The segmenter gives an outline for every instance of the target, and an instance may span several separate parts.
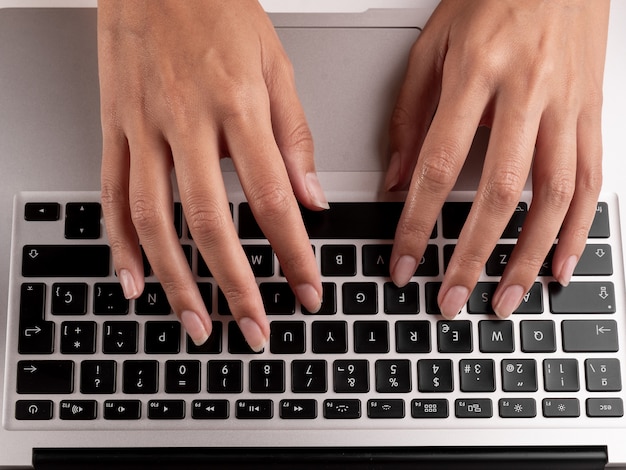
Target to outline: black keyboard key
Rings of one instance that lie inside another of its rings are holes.
[[[34,283],[30,284],[21,284],[20,301],[20,321],[27,325],[39,323],[44,320],[46,285],[42,283]]]
[[[624,407],[622,398],[588,398],[586,401],[586,411],[588,417],[615,418],[624,417]]]
[[[384,284],[384,311],[388,314],[415,314],[419,313],[419,291],[417,283],[409,283],[403,287],[397,287],[393,282],[388,282]]]
[[[222,350],[222,322],[212,322],[212,330],[210,336],[204,344],[200,346],[195,345],[195,344],[187,334],[187,354],[219,354]]]
[[[338,360],[333,363],[333,390],[337,393],[367,393],[369,390],[369,364],[367,360]]]
[[[534,359],[506,359],[501,362],[502,384],[503,391],[508,392],[536,392],[538,389],[538,384],[536,362]]]
[[[52,314],[57,315],[84,315],[87,311],[87,285],[83,283],[55,283],[52,287]]]
[[[274,275],[274,256],[273,251],[270,245],[244,245],[243,248],[251,267],[255,277],[270,277]]]
[[[523,296],[522,301],[519,306],[514,312],[514,314],[540,314],[544,312],[543,303],[543,288],[541,283],[535,282],[529,291]]]
[[[587,359],[585,362],[586,387],[588,391],[595,392],[617,392],[622,390],[621,375],[621,371],[619,359],[615,358],[597,359]]]
[[[580,388],[578,370],[578,361],[575,359],[545,359],[543,363],[544,387],[547,392],[577,392]]]
[[[389,277],[389,263],[392,249],[392,245],[388,244],[379,244],[377,245],[364,245],[362,249],[363,263],[363,275],[368,276]],[[439,273],[438,250],[436,245],[428,245],[422,258],[413,276],[437,276]]]
[[[494,314],[492,306],[492,298],[498,284],[495,282],[478,282],[475,287],[470,296],[467,305],[467,312],[471,314]]]
[[[75,277],[79,278],[90,277],[107,277],[110,272],[110,247],[103,245],[27,245],[23,247],[22,270],[23,277]]]
[[[145,352],[148,354],[177,354],[180,350],[181,325],[178,321],[168,322],[150,321],[145,323]]]
[[[610,238],[609,213],[608,204],[604,202],[600,202],[597,204],[596,213],[593,222],[588,235],[588,238]]]
[[[323,360],[296,360],[292,362],[291,374],[292,382],[292,391],[295,393],[325,393],[327,390],[327,363]]]
[[[235,321],[228,322],[228,350],[230,354],[261,354],[253,351],[246,341],[240,329]]]
[[[192,415],[193,419],[209,420],[214,419],[227,419],[229,416],[229,402],[226,400],[206,400],[194,400],[191,405]]]
[[[547,398],[542,401],[542,406],[543,416],[547,418],[574,418],[580,416],[580,401],[576,398]]]
[[[199,282],[197,285],[204,304],[209,314],[212,313],[213,307],[212,309],[212,305],[213,291],[212,284],[210,283]]]
[[[405,402],[401,399],[374,399],[368,400],[367,407],[367,414],[370,419],[401,419],[405,417]]]
[[[88,321],[81,321],[79,322],[63,322],[61,325],[61,353],[66,354],[94,354],[96,351],[96,323]]]
[[[438,351],[445,353],[468,353],[473,350],[472,337],[472,325],[471,321],[463,320],[455,320],[453,321],[439,321],[437,324]]]
[[[20,320],[18,343],[18,352],[21,354],[51,354],[54,352],[55,334],[55,324],[52,322],[47,322],[41,321],[37,323],[27,323]]]
[[[157,283],[146,283],[143,291],[139,298],[135,302],[135,313],[139,315],[167,315],[171,313],[171,308],[165,292],[162,286]]]
[[[337,288],[335,283],[330,283],[324,282],[322,284],[323,294],[321,307],[319,311],[314,314],[318,316],[321,315],[335,315],[337,312]],[[311,314],[306,308],[302,307],[302,313],[306,315]]]
[[[562,330],[563,350],[567,352],[617,352],[619,348],[618,334],[616,321],[612,320],[566,320],[562,322]]]
[[[200,380],[201,368],[199,361],[191,360],[167,360],[165,366],[165,393],[199,393],[201,388]]]
[[[103,352],[106,354],[133,354],[137,353],[138,335],[138,322],[104,322],[103,327]]]
[[[80,382],[80,391],[84,394],[113,394],[116,390],[116,375],[117,365],[115,361],[109,360],[91,360],[87,361],[82,361],[81,365]]]
[[[285,390],[285,365],[284,361],[278,360],[259,360],[249,362],[249,384],[250,392],[255,393],[283,393]]]
[[[322,321],[317,321],[312,323],[312,347],[314,353],[347,353],[347,323],[343,321],[332,322]]]
[[[242,361],[236,360],[217,360],[208,362],[208,393],[241,393],[243,390],[243,365]]]
[[[94,420],[97,416],[97,404],[95,400],[64,400],[60,402],[60,408],[59,417],[63,420]]]
[[[549,285],[550,306],[552,313],[559,314],[574,314],[615,313],[616,309],[614,286],[612,282],[571,282],[567,287],[563,287],[559,284],[552,281]]]
[[[357,353],[380,353],[384,354],[389,352],[389,326],[387,321],[357,321],[353,323],[354,335],[354,351]]]
[[[479,322],[479,348],[481,352],[490,353],[509,353],[514,351],[513,323],[508,320],[484,320]]]
[[[182,238],[183,232],[183,224],[184,216],[181,202],[174,202],[174,213],[173,211],[174,218],[174,223],[175,229],[179,239]]]
[[[426,313],[430,315],[438,315],[441,313],[439,307],[437,299],[439,291],[441,286],[441,282],[427,282],[425,286],[425,295]]]
[[[273,314],[290,315],[295,313],[295,307],[296,301],[295,296],[288,283],[274,282],[267,283],[261,283],[259,287],[266,314]]]
[[[123,368],[123,392],[127,394],[152,394],[157,393],[159,380],[159,365],[157,361],[143,360],[130,360],[124,361]]]
[[[279,414],[282,419],[315,419],[317,416],[317,401],[312,399],[289,399],[287,400],[281,400],[279,404]]]
[[[462,392],[491,392],[495,391],[495,382],[494,361],[490,359],[464,359],[459,362],[460,387]]]
[[[423,393],[445,393],[453,391],[453,380],[452,361],[448,359],[423,359],[418,361],[418,390]]]
[[[473,399],[470,398],[466,399],[457,399],[455,402],[455,416],[458,418],[490,418],[493,416],[492,403],[491,399]]]
[[[155,420],[172,420],[183,419],[185,416],[185,411],[186,405],[184,400],[150,400],[147,407],[148,413],[148,418]]]
[[[324,245],[321,249],[321,274],[328,277],[333,276],[355,276],[357,268],[356,261],[356,247],[353,245]]]
[[[238,419],[272,419],[273,415],[273,400],[238,400],[235,405],[235,414]]]
[[[485,268],[487,276],[502,276],[506,267],[507,267],[511,255],[515,246],[514,244],[497,244],[488,259]]]
[[[104,404],[104,418],[107,420],[137,420],[141,418],[142,404],[140,400],[107,400]]]
[[[372,239],[393,240],[397,224],[404,206],[403,202],[378,202],[366,203],[331,203],[328,211],[318,211],[302,210],[304,224],[311,239]],[[245,203],[239,206],[239,233],[241,239],[260,239],[265,238],[253,216],[249,204]],[[436,237],[436,230],[433,230],[432,238]]]
[[[611,246],[606,244],[587,244],[573,273],[574,276],[599,276],[606,275],[608,276],[613,274],[612,255]]]
[[[411,403],[411,417],[418,419],[427,419],[440,418],[438,419],[448,418],[449,414],[449,407],[447,399],[414,399]]]
[[[556,352],[556,344],[555,325],[552,320],[525,320],[520,323],[521,347],[523,352]]]
[[[442,208],[442,229],[443,237],[447,239],[458,239],[459,236],[471,209],[472,203],[470,202],[445,202]]]
[[[396,352],[401,353],[429,353],[431,350],[430,322],[423,320],[421,321],[399,321],[395,323],[396,343]]]
[[[57,221],[60,217],[60,203],[39,203],[35,202],[33,203],[26,203],[25,206],[24,219],[27,221]]]
[[[372,315],[378,313],[378,284],[374,283],[365,282],[363,283],[344,283],[342,287],[343,303],[343,314],[370,314]]]
[[[536,401],[531,398],[519,398],[514,398],[500,399],[498,404],[499,410],[499,416],[503,418],[533,418],[537,416]]]
[[[96,239],[100,238],[101,227],[100,229],[101,208],[99,203],[68,203],[66,206],[65,231],[65,237],[68,239]]]
[[[125,297],[121,285],[118,283],[95,283],[94,290],[93,313],[96,315],[125,315],[129,313],[129,302]]]
[[[305,322],[273,321],[270,325],[270,351],[274,354],[301,354],[305,352],[306,347],[305,326]]]
[[[377,360],[375,364],[375,377],[376,391],[382,393],[406,393],[410,392],[412,387],[411,382],[411,364],[409,360]]]
[[[69,394],[73,392],[74,386],[74,362],[67,360],[35,360],[33,361],[19,361],[17,367],[17,385],[16,389],[18,394]]]
[[[324,401],[323,406],[323,414],[325,419],[357,419],[361,417],[361,401],[358,399],[329,399]]]
[[[53,402],[50,400],[19,400],[16,402],[15,417],[18,420],[50,420],[53,416]]]
[[[502,234],[501,238],[507,239],[509,238],[514,239],[518,238],[522,230],[522,228],[528,214],[528,205],[524,202],[520,202],[517,206],[512,216]]]

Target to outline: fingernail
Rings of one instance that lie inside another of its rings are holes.
[[[185,330],[193,341],[195,345],[200,346],[206,342],[209,337],[209,335],[201,319],[196,313],[189,311],[184,311],[181,315],[181,321]]]
[[[316,289],[310,284],[304,284],[298,286],[294,289],[299,300],[302,305],[307,311],[311,313],[315,313],[319,311],[322,304],[322,300]]]
[[[139,296],[139,293],[133,277],[131,273],[127,269],[123,269],[118,273],[118,277],[124,293],[124,295],[127,300],[135,298]]]
[[[317,175],[314,173],[307,173],[305,177],[305,185],[314,205],[319,208],[325,210],[329,209],[330,207]]]
[[[255,352],[261,352],[264,348],[267,342],[267,338],[266,338],[258,324],[248,317],[245,317],[239,320],[239,327],[250,348]]]
[[[418,265],[416,259],[408,255],[403,256],[397,261],[393,270],[392,276],[395,284],[400,287],[404,286],[408,283],[415,273]]]
[[[391,156],[384,184],[386,191],[393,191],[397,186],[399,182],[400,176],[400,167],[401,161],[399,152],[396,152]]]
[[[469,296],[469,290],[463,286],[454,286],[447,291],[440,305],[440,309],[442,316],[448,319],[453,319],[458,315],[467,301]]]
[[[496,304],[492,305],[496,315],[500,318],[505,318],[511,315],[519,306],[525,293],[525,289],[522,286],[516,285],[508,286],[499,298]]]
[[[572,254],[565,262],[562,268],[559,281],[562,286],[566,287],[570,282],[578,262],[578,257]]]

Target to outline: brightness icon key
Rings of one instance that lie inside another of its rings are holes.
[[[574,398],[550,398],[548,399],[544,399],[542,403],[542,409],[544,417],[549,418],[572,418],[580,416],[580,404],[578,399]]]
[[[499,415],[503,418],[535,418],[537,413],[536,408],[536,403],[534,399],[528,398],[517,398],[513,399],[503,399],[499,400]]]

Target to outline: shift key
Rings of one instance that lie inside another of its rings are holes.
[[[23,247],[22,268],[23,277],[107,277],[110,272],[110,248],[105,245],[27,245]]]
[[[73,392],[74,362],[66,360],[35,360],[33,361],[19,361],[17,372],[17,393],[22,394],[68,394]]]

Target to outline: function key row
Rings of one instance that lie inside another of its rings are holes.
[[[231,401],[223,399],[205,399],[191,401],[191,417],[195,420],[224,420],[230,417]],[[406,417],[406,400],[382,398],[367,400],[365,415],[371,419],[401,419]],[[327,419],[360,419],[363,415],[361,399],[327,399],[321,405],[323,417]],[[318,401],[313,399],[282,399],[278,404],[278,416],[282,419],[316,419],[318,415]],[[155,420],[185,419],[187,414],[186,400],[149,400],[146,406],[148,419]],[[106,400],[103,406],[103,417],[107,420],[137,420],[142,418],[143,403],[138,400]],[[410,403],[410,416],[415,419],[444,419],[450,416],[448,399],[413,399]],[[62,400],[59,406],[59,419],[64,420],[95,420],[98,414],[98,403],[94,400]],[[234,404],[234,414],[237,419],[274,419],[274,401],[270,399],[257,400],[237,400]],[[454,400],[454,416],[461,419],[494,417],[492,399],[470,398]],[[533,418],[537,416],[537,401],[531,397],[498,400],[498,413],[501,418]],[[54,403],[50,400],[19,400],[16,404],[16,420],[51,420],[54,416]],[[585,403],[585,414],[591,418],[616,418],[625,415],[622,398],[588,398]],[[545,418],[572,418],[581,416],[580,403],[578,398],[547,398],[542,401],[542,413]]]

